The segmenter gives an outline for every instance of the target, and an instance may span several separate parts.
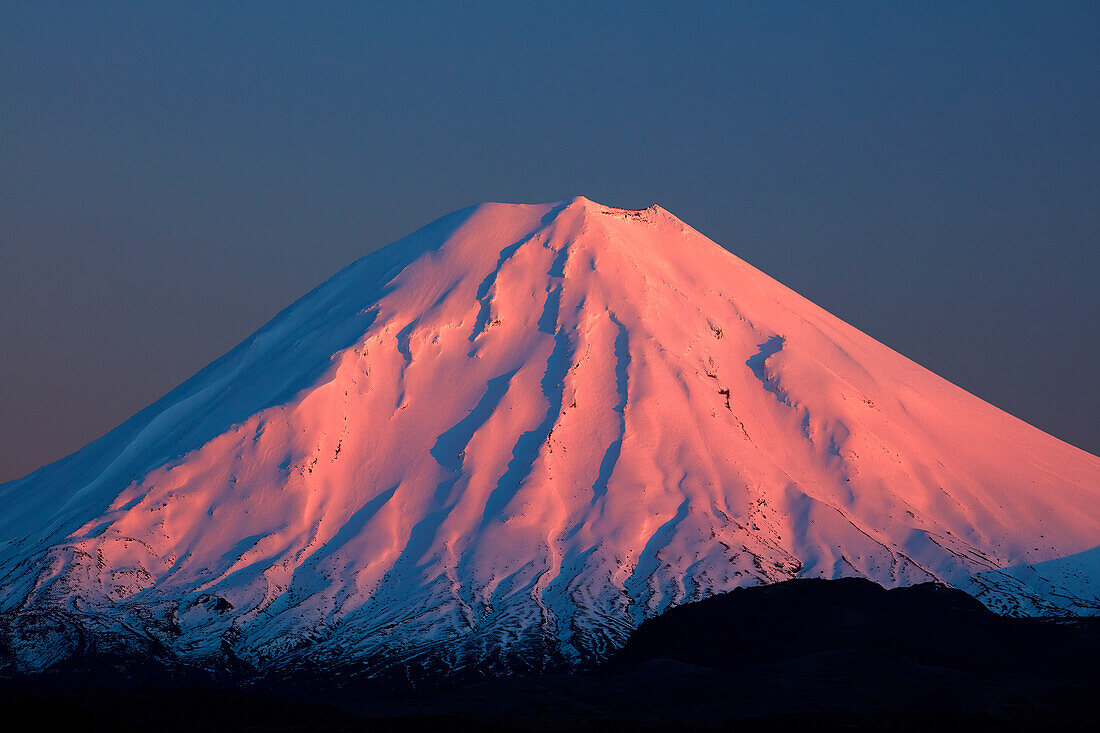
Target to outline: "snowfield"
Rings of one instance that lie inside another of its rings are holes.
[[[117,648],[211,665],[234,657],[257,668],[366,666],[368,673],[407,667],[504,673],[592,663],[619,646],[637,624],[671,606],[735,588],[799,577],[867,577],[887,587],[937,580],[970,592],[995,611],[1010,614],[1096,614],[1100,608],[1100,459],[1066,444],[976,398],[856,330],[729,253],[659,207],[627,212],[580,198],[548,205],[485,204],[455,213],[349,266],[281,313],[242,344],[113,431],[78,452],[0,488],[0,652],[0,669],[46,669],[92,647]]]

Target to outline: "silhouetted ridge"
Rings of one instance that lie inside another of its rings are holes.
[[[680,606],[643,623],[604,667],[609,671],[620,671],[647,661],[662,659],[719,670],[742,670],[756,665],[803,661],[810,665],[829,665],[832,658],[837,672],[848,675],[899,674],[912,664],[972,673],[1012,673],[1050,675],[1092,674],[1092,655],[1100,652],[1100,620],[1061,621],[1008,618],[994,614],[968,594],[933,582],[889,590],[865,579],[847,578],[830,581],[815,579],[792,580],[768,586],[742,588],[695,603]]]

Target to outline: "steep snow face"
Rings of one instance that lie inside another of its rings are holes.
[[[642,620],[670,606],[741,586],[799,577],[864,576],[889,587],[935,579],[966,589],[1001,613],[1096,612],[1100,604],[1100,459],[1067,445],[968,394],[837,319],[719,247],[661,208],[621,211],[580,198],[550,206],[487,204],[455,213],[349,267],[297,302],[228,354],[114,431],[64,460],[0,487],[0,607],[10,618],[51,609],[122,625],[191,660],[229,652],[255,664],[409,664],[429,658],[436,667],[502,669],[588,662],[608,653]],[[5,629],[26,667],[53,657],[13,620]]]

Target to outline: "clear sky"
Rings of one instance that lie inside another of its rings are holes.
[[[871,335],[990,402],[1087,451],[1100,452],[1100,307],[1100,4],[1094,3],[538,3],[393,3],[385,10],[363,3],[66,3],[0,1],[0,480],[15,478],[98,437],[239,342],[276,312],[346,264],[449,211],[484,200],[540,203],[578,195],[633,209],[657,202],[727,248]]]

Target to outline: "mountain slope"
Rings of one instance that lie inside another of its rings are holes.
[[[57,657],[57,646],[28,619],[44,608],[116,625],[192,661],[231,655],[257,666],[362,662],[368,672],[403,666],[494,671],[584,663],[607,656],[644,619],[671,605],[740,587],[795,577],[865,576],[889,587],[938,580],[966,589],[997,612],[1095,612],[1100,605],[1100,461],[992,407],[883,346],[744,263],[658,207],[626,212],[579,198],[550,206],[487,204],[455,213],[348,267],[273,319],[245,342],[125,424],[73,455],[0,489],[0,590],[13,664],[31,669]]]

